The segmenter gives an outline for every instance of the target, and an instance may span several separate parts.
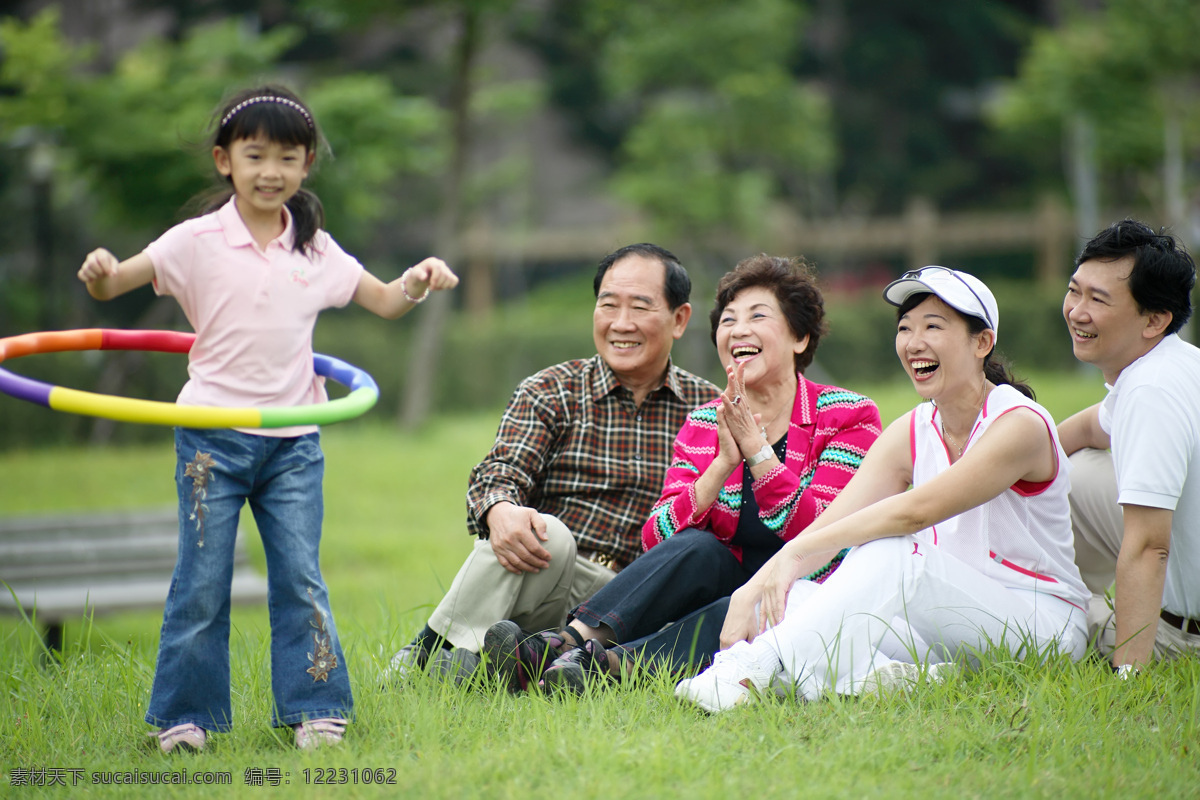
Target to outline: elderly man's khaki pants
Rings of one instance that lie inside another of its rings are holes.
[[[543,544],[551,554],[550,565],[539,572],[514,574],[499,564],[488,541],[478,539],[447,593],[430,617],[429,627],[446,638],[452,645],[474,651],[480,651],[486,630],[500,620],[511,619],[528,631],[559,630],[565,625],[568,612],[608,583],[617,574],[610,569],[578,556],[574,534],[560,521],[551,515],[542,515],[547,527],[548,541]]]

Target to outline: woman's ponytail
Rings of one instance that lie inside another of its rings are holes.
[[[1028,384],[1015,378],[1010,371],[1006,362],[997,355],[994,350],[986,356],[983,366],[985,377],[995,385],[1008,384],[1032,400],[1036,400],[1035,392]]]

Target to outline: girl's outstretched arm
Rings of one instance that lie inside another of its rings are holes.
[[[383,318],[394,319],[404,315],[425,298],[429,292],[454,288],[460,280],[440,258],[430,257],[409,268],[398,278],[386,284],[364,270],[353,298],[354,302]]]
[[[127,260],[119,262],[113,254],[106,249],[100,248],[89,253],[77,274],[78,278],[85,283],[89,294],[94,298],[100,300],[108,300],[148,283],[154,278],[153,265],[149,257],[143,252]]]

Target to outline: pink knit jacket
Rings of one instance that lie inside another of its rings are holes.
[[[872,442],[882,433],[878,408],[869,398],[837,387],[815,384],[799,373],[797,392],[788,429],[786,460],[751,485],[762,522],[785,542],[795,537],[824,510],[855,473]],[[741,560],[741,548],[730,544],[737,530],[742,498],[744,464],[737,467],[726,481],[716,501],[708,508],[697,508],[694,483],[716,457],[718,441],[715,400],[693,410],[675,440],[672,462],[665,476],[664,488],[641,532],[645,551],[682,529],[693,528],[708,529]]]

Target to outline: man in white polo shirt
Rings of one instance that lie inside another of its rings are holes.
[[[1125,677],[1143,663],[1189,651],[1200,652],[1200,351],[1176,335],[1191,314],[1191,295],[1195,282],[1195,262],[1176,239],[1129,218],[1108,227],[1083,246],[1062,308],[1077,358],[1100,368],[1109,392],[1103,401],[1068,418],[1059,425],[1060,439],[1073,464],[1071,499],[1077,563],[1093,594],[1088,625],[1101,652],[1112,657],[1113,668]],[[1103,595],[1116,577],[1115,613]]]

